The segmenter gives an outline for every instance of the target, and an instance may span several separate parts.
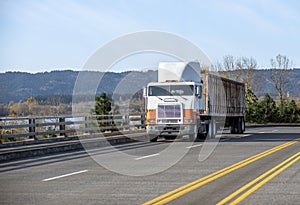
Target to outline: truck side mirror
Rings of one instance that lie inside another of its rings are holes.
[[[202,86],[197,86],[196,89],[196,97],[197,95],[199,99],[200,98],[202,97]]]
[[[147,87],[144,87],[143,90],[143,97],[147,97]]]

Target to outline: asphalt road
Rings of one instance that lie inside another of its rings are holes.
[[[149,202],[175,204],[216,204],[235,193],[237,195],[225,203],[238,202],[242,204],[299,204],[300,198],[300,142],[296,141],[300,136],[300,127],[264,127],[260,128],[249,128],[243,135],[232,135],[226,134],[218,135],[218,139],[207,143],[213,143],[220,140],[216,147],[206,160],[198,161],[199,153],[204,147],[205,142],[198,141],[191,145],[184,140],[172,142],[160,141],[155,143],[143,142],[130,143],[115,146],[116,150],[104,147],[90,151],[93,158],[83,151],[66,153],[9,162],[0,164],[0,204],[141,204]],[[185,148],[187,152],[177,163],[163,171],[155,174],[144,176],[129,176],[113,172],[101,166],[97,161],[104,158],[115,164],[119,164],[124,171],[135,171],[140,169],[139,165],[123,160],[116,155],[117,151],[128,154],[133,160],[143,165],[145,170],[155,170],[156,166],[162,169],[168,164],[165,160],[175,152],[163,153],[163,151],[171,145]],[[242,192],[236,192],[243,187]]]

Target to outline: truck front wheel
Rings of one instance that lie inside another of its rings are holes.
[[[192,142],[196,141],[199,135],[198,131],[199,133],[197,126],[194,126],[194,133],[193,134],[189,134],[189,141]]]
[[[157,142],[158,138],[158,136],[150,136],[150,142]]]

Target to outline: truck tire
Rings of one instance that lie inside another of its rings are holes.
[[[189,135],[189,141],[192,142],[196,141],[199,135],[199,132],[197,126],[195,126],[194,131],[194,133]]]
[[[242,125],[241,123],[242,130],[241,128],[243,134],[245,131],[245,122],[244,118],[240,118],[242,119]]]
[[[196,141],[197,139],[197,134],[190,134],[189,137],[189,141],[192,142]]]
[[[245,128],[244,119],[243,117],[238,117],[240,118],[233,119],[231,127],[231,134],[242,134],[244,132]]]
[[[150,136],[150,142],[157,142],[158,138],[158,136]]]
[[[238,134],[243,134],[244,130],[244,118],[242,117],[240,118],[238,118],[238,125],[237,123],[238,129]]]
[[[202,140],[205,140],[207,137],[207,133],[199,133],[198,138]]]
[[[235,124],[232,124],[230,128],[230,133],[232,134],[236,134],[237,133],[237,129]]]
[[[213,119],[213,138],[215,138],[217,134],[217,124],[215,119]]]
[[[239,118],[233,118],[231,123],[231,127],[230,131],[231,129],[231,134],[238,134],[239,132],[239,127],[238,129],[239,125]]]
[[[208,125],[207,135],[208,133],[208,138],[213,138],[211,139],[215,138],[217,132],[216,129],[216,123],[215,119],[211,119]]]

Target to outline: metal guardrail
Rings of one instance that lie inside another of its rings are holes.
[[[24,117],[12,118],[8,117],[4,118],[0,118],[0,139],[9,139],[24,138],[26,139],[31,138],[37,140],[41,138],[47,138],[54,137],[58,135],[63,137],[67,137],[70,133],[86,135],[93,134],[110,131],[111,132],[129,129],[138,128],[145,128],[145,114],[138,114],[134,115],[99,115],[77,116],[42,116]]]

